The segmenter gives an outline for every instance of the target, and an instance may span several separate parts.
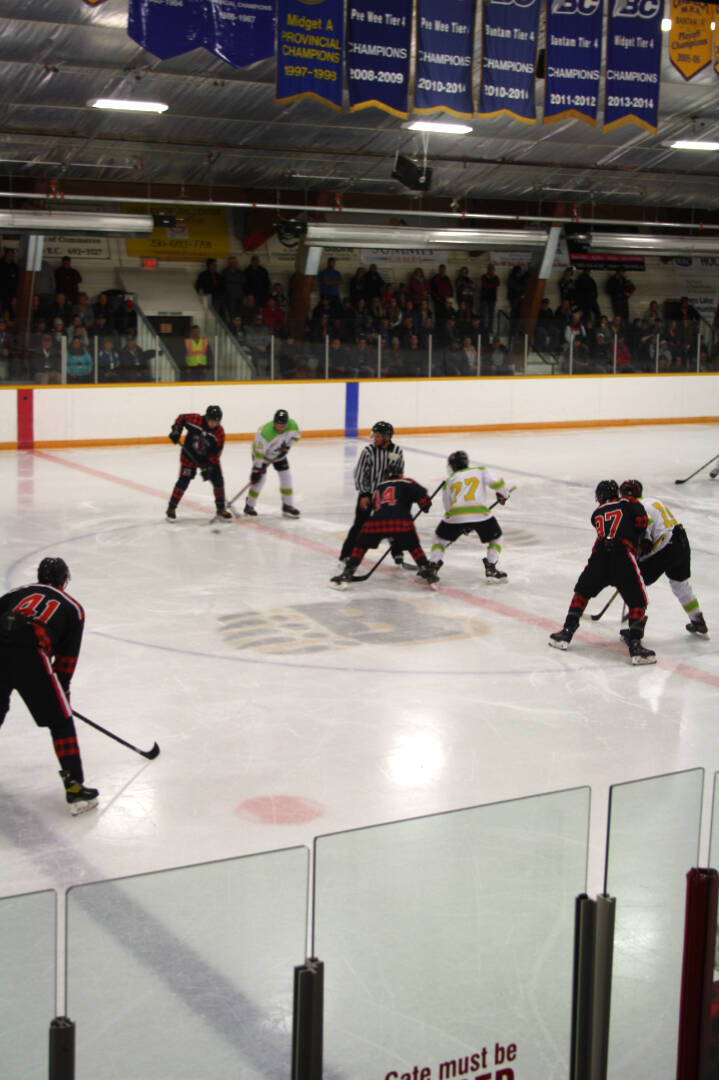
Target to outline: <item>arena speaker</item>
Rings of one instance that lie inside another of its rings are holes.
[[[420,191],[430,191],[432,170],[427,167],[421,167],[410,159],[398,153],[395,159],[392,177],[411,190]]]

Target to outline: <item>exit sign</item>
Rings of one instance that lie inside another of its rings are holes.
[[[142,268],[147,269],[157,269],[157,259],[154,257],[142,257],[141,262]]]

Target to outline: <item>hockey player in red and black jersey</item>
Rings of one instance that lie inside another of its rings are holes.
[[[635,499],[621,498],[617,483],[613,479],[598,483],[595,493],[598,505],[591,515],[591,522],[598,535],[588,561],[575,586],[574,594],[562,629],[550,635],[549,645],[566,651],[578,626],[589,599],[595,596],[607,586],[615,586],[628,608],[629,627],[619,632],[628,647],[632,665],[656,663],[656,654],[642,645],[646,615],[647,597],[637,559],[637,549],[649,522],[644,506]]]
[[[69,698],[70,685],[80,650],[84,625],[84,610],[65,590],[70,574],[67,565],[62,558],[44,558],[39,564],[36,583],[14,589],[0,597],[0,726],[8,712],[11,694],[14,689],[20,694],[38,726],[49,728],[71,812],[76,814],[95,807],[99,791],[85,786],[83,770]]]
[[[422,511],[428,512],[431,507],[431,500],[426,488],[411,479],[403,477],[403,459],[398,455],[394,456],[390,454],[385,469],[388,478],[376,486],[372,494],[372,506],[369,518],[364,522],[358,532],[343,572],[330,580],[332,587],[345,588],[346,583],[353,580],[354,572],[369,548],[376,548],[383,539],[390,539],[393,553],[408,550],[419,568],[418,576],[430,584],[436,580],[436,574],[431,567],[419,540],[412,517],[412,506],[416,502]]]
[[[166,510],[167,519],[174,522],[176,518],[176,508],[199,468],[203,480],[212,481],[217,517],[228,520],[232,518],[231,512],[226,509],[224,480],[220,460],[225,440],[225,432],[220,422],[223,414],[219,406],[213,405],[208,407],[204,415],[192,413],[180,414],[174,422],[168,436],[173,443],[178,444],[184,428],[187,434],[181,447],[180,472]]]

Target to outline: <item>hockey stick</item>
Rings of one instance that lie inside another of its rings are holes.
[[[693,478],[695,476],[713,462],[718,455],[714,454],[711,459],[710,459],[694,472],[685,478],[681,479],[676,479],[674,484],[682,484]]]
[[[354,576],[350,581],[358,582],[367,580],[374,572],[391,551],[391,544],[377,562],[373,566],[368,573],[358,576]],[[443,481],[430,496],[430,499],[433,500],[440,490],[444,487],[445,481]],[[501,501],[497,499],[486,509],[491,510]],[[411,520],[415,521],[423,511],[421,509]],[[508,495],[515,490],[515,486],[509,489]]]
[[[72,715],[85,723],[132,750],[144,757],[151,760],[157,757],[161,751],[156,741],[150,750],[144,751],[74,710]]]
[[[227,508],[231,509],[233,505],[236,501],[251,485],[251,479],[237,493],[227,504]]]
[[[615,590],[609,600],[601,610],[597,613],[590,616],[593,621],[599,621],[619,594],[619,590]]]

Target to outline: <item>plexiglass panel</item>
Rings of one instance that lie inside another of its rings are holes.
[[[0,900],[0,1074],[4,1080],[46,1080],[48,1073],[48,1035],[50,1023],[55,1016],[56,964],[56,892],[50,890]]]
[[[583,788],[317,838],[315,860],[315,953],[325,964],[325,1076],[347,1080],[387,1080],[490,1076],[510,1080],[516,1077],[567,1078],[569,1057],[574,899],[585,888],[589,790]]]
[[[610,790],[610,803],[607,854],[606,891],[616,899],[616,913],[608,1076],[614,1080],[625,1080],[628,1076],[670,1077],[675,1073],[683,945],[686,872],[697,864],[704,770],[698,769],[613,786]]]
[[[146,1080],[227,1080],[234,1077],[288,1080],[291,1052],[293,968],[305,960],[309,852],[305,847],[77,887],[68,893],[68,1010],[77,1027],[77,1080],[125,1080],[136,1076]]]

